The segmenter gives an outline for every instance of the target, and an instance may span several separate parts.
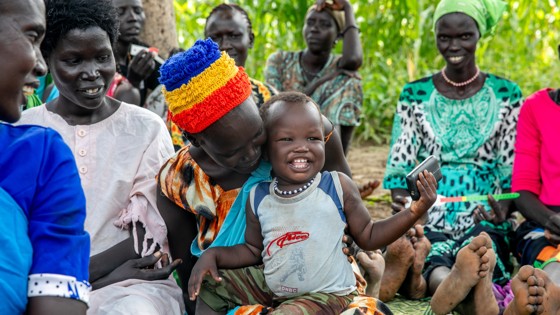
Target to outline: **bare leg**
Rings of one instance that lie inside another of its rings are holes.
[[[488,263],[490,267],[486,276],[480,279],[480,280],[471,291],[469,298],[459,305],[465,310],[460,314],[483,314],[494,315],[499,313],[499,308],[493,292],[493,286],[492,277],[496,263],[496,256],[493,249],[489,247],[487,254],[490,259]],[[490,240],[490,246],[492,243]]]
[[[485,277],[491,277],[489,271],[493,269],[495,264],[495,255],[492,246],[492,242],[488,234],[483,232],[473,239],[470,244],[461,249],[458,253],[456,261],[447,277],[441,283],[437,288],[431,301],[432,310],[437,314],[447,314],[456,308],[459,304],[464,301],[473,288]],[[487,296],[485,314],[498,314],[499,310],[494,295]]]
[[[548,264],[547,264],[543,270],[544,270],[550,279],[553,283],[560,286],[560,262],[552,262]]]
[[[400,293],[402,293],[405,297],[413,299],[419,299],[426,296],[427,284],[425,279],[422,274],[422,272],[425,262],[425,260],[431,249],[431,243],[424,235],[424,230],[422,225],[416,225],[412,230],[411,239],[410,237],[414,250],[414,259],[406,278],[401,287]]]
[[[357,261],[363,269],[364,278],[367,282],[366,294],[375,298],[379,298],[379,293],[381,285],[381,279],[385,266],[385,261],[382,255],[380,249],[375,251],[360,251],[356,256]]]
[[[545,293],[545,284],[543,279],[540,279],[535,276],[535,269],[534,267],[527,265],[521,267],[518,273],[512,280],[511,286],[514,296],[514,298],[506,308],[503,315],[519,315],[542,314],[544,310],[543,301],[543,297]]]
[[[414,249],[411,242],[407,236],[403,236],[388,246],[385,255],[385,269],[383,274],[379,296],[380,300],[384,302],[390,301],[395,295],[407,276],[408,271],[412,264],[414,259]]]

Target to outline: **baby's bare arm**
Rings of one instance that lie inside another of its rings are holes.
[[[373,250],[381,248],[393,242],[408,231],[415,223],[431,206],[435,201],[437,197],[436,189],[437,187],[437,182],[431,173],[427,172],[419,175],[418,187],[421,194],[421,199],[412,203],[411,207],[392,216],[386,219],[375,222],[372,220],[367,209],[360,198],[359,192],[350,178],[339,173],[339,175],[344,194],[344,209],[350,233],[359,247],[365,250]]]

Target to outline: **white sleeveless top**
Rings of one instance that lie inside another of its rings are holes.
[[[351,265],[342,251],[343,245],[342,241],[346,220],[343,210],[342,190],[337,172],[324,172],[317,175],[312,185],[297,196],[289,197],[280,197],[276,195],[270,182],[261,183],[252,189],[250,196],[251,206],[260,223],[264,241],[263,259],[265,280],[272,291],[278,296],[287,297],[295,296],[311,292],[331,293],[337,295],[347,295],[356,289],[356,280]]]

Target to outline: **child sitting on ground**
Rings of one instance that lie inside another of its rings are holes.
[[[260,108],[267,135],[266,153],[271,164],[275,178],[270,182],[261,183],[252,189],[246,208],[246,219],[245,244],[228,247],[213,247],[204,252],[193,269],[189,283],[189,295],[192,300],[199,296],[197,310],[204,314],[224,312],[232,306],[258,303],[275,308],[277,313],[288,314],[327,313],[337,314],[344,310],[356,295],[356,281],[351,267],[342,251],[342,239],[346,224],[357,245],[366,250],[373,250],[388,245],[406,232],[435,202],[437,183],[433,175],[426,171],[420,175],[417,184],[422,196],[410,208],[387,219],[374,223],[362,201],[357,187],[347,175],[337,172],[321,172],[325,159],[323,126],[318,106],[306,95],[296,92],[288,92],[273,97]],[[230,269],[248,267],[235,270],[220,270],[220,276],[217,268]],[[265,266],[253,266],[262,262]],[[212,278],[203,279],[209,273]]]

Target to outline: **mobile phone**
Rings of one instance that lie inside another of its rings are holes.
[[[143,51],[150,51],[151,49],[147,47],[141,46],[142,45],[131,44],[130,48],[129,53],[132,57],[136,56],[137,54]],[[155,61],[160,65],[164,64],[164,60],[158,55],[157,54],[154,58]]]
[[[436,180],[437,181],[441,180],[442,176],[438,160],[435,156],[431,155],[421,163],[412,170],[406,177],[406,182],[410,195],[413,200],[418,200],[420,197],[420,193],[417,186],[417,182],[419,174],[425,170],[427,170],[432,173]]]

